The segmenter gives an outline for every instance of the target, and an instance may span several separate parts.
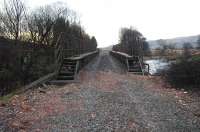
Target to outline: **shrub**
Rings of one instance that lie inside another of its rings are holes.
[[[13,76],[13,72],[7,69],[2,69],[2,71],[0,73],[0,96],[4,95],[12,91],[12,88],[11,87],[17,87],[17,81],[16,81],[14,77],[13,79],[14,74]],[[11,85],[12,83],[12,86]]]
[[[191,86],[197,87],[200,88],[200,60],[183,60],[177,63],[173,64],[172,64],[166,72],[165,77],[169,83],[176,87],[180,87],[187,88],[185,87],[191,88]]]
[[[8,39],[2,40],[0,38],[0,96],[6,95],[31,82],[34,81],[47,74],[53,72],[54,58],[54,52],[53,48],[45,46],[42,46],[26,42],[19,42],[18,45],[13,45],[13,41]]]

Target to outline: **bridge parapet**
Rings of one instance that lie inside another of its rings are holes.
[[[132,73],[146,75],[144,74],[149,74],[149,65],[143,62],[143,60],[138,56],[131,56],[125,53],[121,52],[114,51],[110,51],[110,53],[113,57],[117,58],[120,62],[126,66],[127,70],[127,71]]]
[[[73,57],[63,58],[62,62],[58,70],[58,74],[57,75],[56,80],[50,81],[53,83],[63,83],[72,82],[76,81],[78,76],[77,76],[80,70],[99,53],[99,50],[97,50],[95,51],[86,53],[74,56]]]

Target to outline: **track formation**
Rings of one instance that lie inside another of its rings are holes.
[[[143,77],[134,75],[130,75],[126,73],[122,65],[115,59],[110,56],[107,51],[101,51],[100,55],[93,60],[80,73],[79,78],[80,82],[59,87],[53,86],[48,87],[43,94],[37,90],[30,91],[14,98],[15,105],[11,104],[6,107],[0,107],[1,115],[0,119],[5,121],[0,122],[0,131],[17,131],[22,130],[26,131],[57,132],[66,131],[79,132],[77,131],[90,132],[101,131],[110,132],[114,131],[119,132],[127,132],[131,131],[136,132],[200,132],[200,118],[194,112],[190,110],[194,105],[188,103],[181,99],[175,91],[165,90],[160,90],[154,86],[162,87]],[[22,107],[21,100],[25,102],[22,104],[28,107],[27,109]],[[199,106],[199,104],[195,104],[195,106]]]

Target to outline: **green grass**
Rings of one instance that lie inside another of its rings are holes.
[[[12,93],[11,93],[7,95],[0,97],[0,101],[7,103],[15,94],[14,92]]]
[[[17,90],[16,90],[6,95],[2,96],[0,96],[0,101],[4,102],[5,103],[9,102],[9,101],[11,98],[19,93],[20,89],[19,89]]]
[[[193,56],[192,59],[194,61],[200,61],[200,56]]]

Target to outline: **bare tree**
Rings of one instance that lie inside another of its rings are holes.
[[[28,31],[30,35],[29,38],[30,36],[29,41],[30,41],[34,43],[36,43],[38,40],[38,31],[37,24],[36,23],[34,14],[30,13],[32,14],[30,14],[27,16],[26,17],[27,25],[28,29],[27,33]]]
[[[150,56],[151,54],[151,50],[149,46],[149,44],[146,39],[147,38],[144,38],[142,39],[143,43],[143,47],[144,55],[146,56]]]
[[[69,22],[75,24],[79,24],[80,26],[80,19],[78,18],[80,18],[75,11],[71,10],[69,10],[69,14],[70,14],[68,17]]]
[[[166,41],[162,39],[158,40],[157,42],[159,45],[159,50],[160,48],[159,54],[160,56],[164,56],[167,55],[168,45]]]
[[[34,11],[29,15],[27,17],[28,28],[30,33],[31,41],[36,42],[43,44],[51,44],[51,43],[53,39],[53,28],[55,25],[58,19],[62,18],[65,22],[65,19],[68,19],[68,9],[64,7],[60,7],[55,4],[56,5],[48,5],[44,7],[41,7],[39,8]]]
[[[123,46],[125,50],[124,52],[125,52],[131,55],[139,55],[139,56],[143,54],[142,51],[143,53],[143,43],[142,38],[143,40],[143,35],[138,31],[136,29],[130,28],[123,28],[121,29],[120,38],[120,42],[121,46]]]
[[[7,35],[11,38],[14,38],[15,42],[16,45],[17,41],[18,40],[19,40],[22,29],[22,22],[24,18],[25,14],[25,7],[24,3],[20,0],[10,0],[6,2],[6,0],[4,0],[4,13],[3,11],[0,15],[0,19]]]
[[[3,25],[1,21],[0,24],[0,36],[4,36],[5,34],[5,30]]]

